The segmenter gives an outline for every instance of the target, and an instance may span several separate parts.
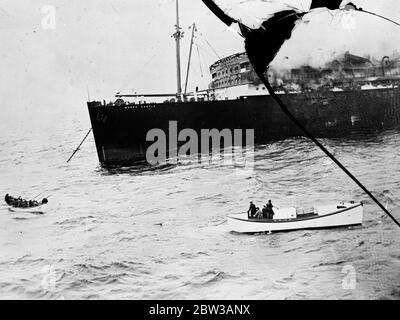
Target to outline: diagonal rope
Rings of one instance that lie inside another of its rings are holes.
[[[200,55],[199,46],[196,44],[195,43],[196,46],[198,58],[200,71],[201,73],[201,75],[202,79],[204,75],[203,76],[202,63]]]
[[[91,127],[87,133],[84,138],[78,146],[74,151],[67,161],[68,164],[74,156],[79,150],[82,145],[89,135],[92,130],[92,129]]]
[[[400,27],[400,23],[397,22],[393,20],[378,14],[368,11],[365,10],[361,8],[356,8],[358,9],[354,9],[357,11],[368,14],[374,16],[375,16],[382,19],[392,23]]]

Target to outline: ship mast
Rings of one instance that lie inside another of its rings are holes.
[[[192,27],[192,33],[190,46],[189,53],[188,63],[187,67],[186,78],[185,84],[184,95],[185,96],[187,92],[188,81],[190,68],[191,60],[192,51],[193,43],[193,41],[194,37],[196,30],[197,32],[195,23],[193,23],[191,29]]]
[[[176,32],[172,35],[175,39],[176,43],[176,48],[177,68],[177,95],[179,100],[181,95],[182,94],[181,75],[180,53],[180,39],[183,38],[183,32],[181,32],[181,29],[179,23],[179,2],[180,1],[176,0],[176,26],[175,24]]]

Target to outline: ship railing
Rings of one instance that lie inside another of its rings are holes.
[[[197,91],[179,95],[175,93],[162,93],[160,94],[156,93],[140,94],[142,93],[128,94],[116,94],[115,96],[117,100],[125,98],[133,98],[139,100],[138,104],[147,104],[145,98],[166,98],[165,102],[186,102],[190,101],[193,102],[213,100],[214,94],[214,90],[208,89],[206,90]]]

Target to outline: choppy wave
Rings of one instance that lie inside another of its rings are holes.
[[[399,299],[399,229],[347,177],[308,140],[300,137],[256,147],[254,166],[250,169],[225,163],[217,157],[210,162],[201,163],[186,161],[159,167],[144,166],[106,169],[98,165],[93,141],[89,141],[69,166],[64,162],[83,132],[67,128],[51,135],[52,147],[45,143],[40,135],[26,136],[22,141],[17,135],[0,138],[1,188],[1,192],[30,197],[42,191],[51,198],[45,215],[12,214],[4,205],[0,207],[0,298],[41,299],[251,299],[377,299]],[[245,211],[250,200],[260,204],[271,198],[277,206],[311,206],[315,203],[327,203],[346,200],[364,200],[365,216],[363,227],[253,235],[229,234],[225,222],[227,213]],[[369,136],[321,140],[326,145],[399,219],[400,155],[400,134],[395,131]],[[68,140],[64,132],[71,132]]]

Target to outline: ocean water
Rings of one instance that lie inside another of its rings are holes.
[[[358,299],[400,299],[400,229],[349,179],[307,139],[298,137],[256,147],[253,170],[244,170],[215,159],[210,163],[182,162],[172,166],[124,168],[109,170],[99,167],[92,134],[69,165],[66,160],[90,127],[87,116],[69,114],[65,119],[58,117],[42,125],[40,120],[25,119],[4,125],[0,139],[0,192],[29,198],[43,192],[42,196],[49,196],[50,203],[44,215],[12,213],[3,202],[0,206],[0,298],[35,299]],[[364,200],[365,213],[362,227],[266,234],[242,235],[231,233],[226,228],[226,214],[247,210],[250,199],[260,205],[269,199],[277,206],[299,206],[303,207],[345,200]],[[400,132],[384,132],[369,136],[321,140],[388,208],[400,220]]]

